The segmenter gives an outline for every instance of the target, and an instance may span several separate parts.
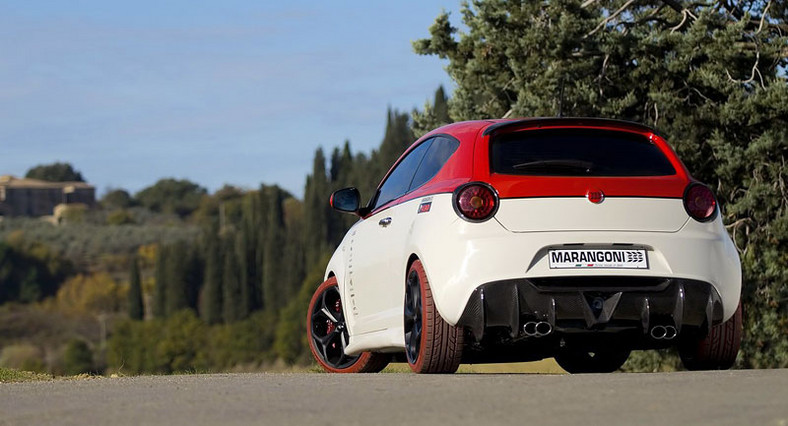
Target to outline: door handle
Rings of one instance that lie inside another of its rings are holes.
[[[386,227],[390,225],[392,221],[391,217],[387,217],[383,219],[382,218],[379,222],[379,225],[383,227]]]

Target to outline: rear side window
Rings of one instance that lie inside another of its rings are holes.
[[[501,135],[491,141],[491,168],[494,173],[517,175],[548,176],[666,176],[676,174],[675,169],[659,148],[644,136],[629,132],[592,129],[544,129],[542,130],[530,130]]]
[[[433,140],[427,140],[419,145],[410,152],[392,171],[386,180],[380,188],[379,192],[374,204],[373,209],[381,206],[407,193],[409,189],[414,175]]]
[[[433,178],[440,170],[459,146],[459,141],[445,137],[436,137],[433,141],[429,149],[423,159],[411,182],[409,191],[415,190]]]

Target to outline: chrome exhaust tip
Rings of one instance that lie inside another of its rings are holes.
[[[537,336],[546,336],[552,333],[553,329],[552,325],[549,322],[543,321],[536,323],[536,330]]]
[[[657,340],[659,340],[664,339],[667,333],[666,327],[659,325],[657,325],[652,328],[650,333],[651,337]]]
[[[552,333],[553,329],[552,325],[548,322],[544,321],[528,321],[523,326],[523,332],[526,336],[531,337],[543,337],[548,335]]]
[[[674,339],[677,335],[678,334],[677,329],[673,326],[665,326],[665,332],[664,339],[669,340],[670,340]]]
[[[535,337],[537,334],[537,323],[533,321],[528,321],[530,322],[526,322],[523,326],[523,331],[525,335],[531,337]]]

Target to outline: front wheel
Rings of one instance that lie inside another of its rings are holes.
[[[381,371],[390,362],[390,356],[386,354],[366,352],[356,356],[350,356],[345,354],[344,350],[348,343],[349,336],[344,317],[341,299],[336,279],[335,277],[331,277],[320,285],[315,292],[311,300],[307,317],[307,332],[311,352],[318,363],[325,371],[336,373],[369,373]]]
[[[712,327],[708,335],[703,339],[688,338],[681,341],[679,347],[679,354],[683,364],[686,369],[695,371],[700,370],[726,370],[731,368],[735,362],[740,347],[742,336],[742,307],[740,303],[732,317],[725,322]]]
[[[418,259],[411,265],[406,278],[406,291],[404,309],[404,325],[407,362],[415,373],[453,373],[458,369],[462,355],[463,343],[463,328],[450,325],[439,314],[434,304],[430,286],[422,263]]]
[[[592,351],[572,349],[564,349],[555,355],[555,360],[563,369],[572,374],[589,373],[608,373],[616,371],[625,363],[631,351],[618,349]]]

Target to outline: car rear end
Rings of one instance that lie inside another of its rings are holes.
[[[618,342],[631,348],[665,347],[684,334],[701,335],[732,316],[739,303],[741,277],[738,254],[723,226],[716,200],[708,188],[694,181],[665,140],[650,128],[631,123],[592,119],[545,119],[497,122],[478,135],[474,150],[474,177],[450,196],[456,220],[431,226],[448,240],[422,242],[437,308],[448,322],[466,327],[478,347],[503,341],[541,342],[549,356],[550,347],[572,341]],[[502,356],[485,351],[479,362]],[[513,360],[523,356],[507,353],[500,360]]]

